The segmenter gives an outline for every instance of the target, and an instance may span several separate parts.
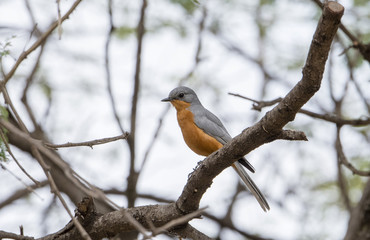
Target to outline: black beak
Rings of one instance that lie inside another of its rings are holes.
[[[172,99],[168,97],[161,100],[163,102],[170,102]]]

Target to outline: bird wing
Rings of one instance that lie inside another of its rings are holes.
[[[190,108],[194,116],[194,120],[195,124],[207,134],[213,137],[218,141],[223,144],[223,145],[232,140],[232,138],[218,117],[213,114],[213,113],[206,109],[201,105],[197,105]],[[246,158],[242,158],[237,161],[249,170],[254,173],[255,171],[254,167],[248,162]]]
[[[224,145],[225,144],[232,139],[232,138],[220,120],[212,113],[203,107],[204,106],[197,106],[191,107],[191,110],[194,115],[194,120],[195,124],[207,134],[213,137],[218,141]]]

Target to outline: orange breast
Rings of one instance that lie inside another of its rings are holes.
[[[205,132],[196,126],[194,122],[194,116],[188,108],[190,107],[190,103],[185,103],[187,102],[177,100],[173,100],[171,103],[174,105],[177,111],[177,116],[178,122],[180,127],[185,141],[189,148],[199,155],[207,156],[222,147],[223,145],[214,138],[205,133]]]

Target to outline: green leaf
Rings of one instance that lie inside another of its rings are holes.
[[[7,120],[9,116],[9,113],[6,107],[0,105],[0,117],[5,119]]]
[[[6,146],[3,139],[4,138],[0,138],[0,162],[4,162],[8,161],[8,156]],[[8,119],[9,115],[8,111],[7,111],[6,107],[0,105],[0,117],[6,120]],[[0,129],[2,130],[5,136],[5,141],[8,141],[7,136],[6,136],[8,131],[4,128]]]
[[[364,6],[365,6],[369,3],[368,0],[354,0],[354,5],[357,6],[361,6],[359,7]]]
[[[9,160],[6,147],[5,143],[0,139],[0,162],[7,162]]]
[[[126,39],[136,32],[136,28],[135,28],[128,26],[121,26],[117,28],[116,28],[114,32],[114,35],[120,39],[124,40],[125,39]]]
[[[170,0],[172,3],[180,5],[187,13],[187,14],[192,15],[197,7],[200,5],[199,1],[195,0]]]
[[[9,48],[12,46],[11,41],[13,39],[17,37],[14,35],[9,38],[5,39],[5,41],[4,42],[0,42],[0,58],[1,58],[10,54],[10,52]]]
[[[155,33],[164,28],[171,28],[175,30],[180,36],[184,38],[186,37],[188,32],[186,26],[181,22],[176,22],[168,20],[159,20],[158,23],[154,24],[153,25],[151,29],[148,29],[148,33],[149,32]]]
[[[46,77],[41,77],[39,81],[38,80],[38,84],[41,89],[49,101],[52,97],[52,89],[48,82],[45,78]]]
[[[261,7],[263,5],[271,5],[275,3],[275,0],[261,0],[260,3]]]

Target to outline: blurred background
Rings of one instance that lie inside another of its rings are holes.
[[[57,153],[74,171],[91,184],[103,190],[112,201],[123,207],[162,203],[176,200],[181,193],[188,176],[203,158],[195,154],[185,145],[177,123],[175,109],[162,101],[175,86],[184,85],[195,89],[204,106],[220,118],[233,137],[259,120],[273,106],[257,111],[252,108],[254,102],[228,94],[238,94],[256,101],[268,101],[285,96],[302,77],[301,71],[321,12],[318,2],[311,0],[255,0],[251,1],[235,0],[163,0],[149,1],[143,12],[143,1],[90,0],[81,2],[56,30],[22,62],[7,83],[6,87],[15,107],[30,131],[39,133],[45,141],[56,144],[85,141],[120,135],[123,130],[132,133],[128,139],[90,147],[58,148]],[[370,73],[369,64],[357,49],[352,47],[356,43],[339,29],[328,60],[320,91],[302,108],[317,115],[300,113],[286,128],[306,132],[309,142],[276,141],[258,148],[246,156],[256,169],[252,177],[265,195],[272,209],[267,213],[263,212],[251,194],[243,189],[235,172],[228,168],[217,177],[201,201],[201,207],[208,206],[204,219],[191,220],[192,226],[211,237],[222,239],[341,239],[345,236],[351,212],[360,199],[368,179],[348,169],[341,159],[341,152],[357,170],[370,171],[370,128],[369,121],[370,103]],[[7,152],[3,140],[1,144],[0,199],[0,230],[18,233],[21,224],[26,235],[40,237],[63,228],[71,220],[57,198],[51,193],[43,170],[30,153],[15,142],[10,142],[13,154],[30,175],[44,184],[36,186],[20,169]],[[58,17],[58,12],[63,16],[75,2],[71,0],[46,1],[40,0],[0,0],[0,59],[2,78],[11,70],[22,52],[30,48]],[[339,1],[346,9],[341,22],[361,43],[370,43],[370,2],[366,0],[347,0]],[[64,185],[62,192],[71,210],[75,209],[76,199],[80,197],[67,189],[71,186]],[[322,119],[318,116],[329,116],[339,119],[364,120],[364,124],[340,124]],[[0,102],[2,110],[7,106],[2,96]],[[170,239],[162,234],[155,239]],[[33,193],[26,186],[35,188]]]

